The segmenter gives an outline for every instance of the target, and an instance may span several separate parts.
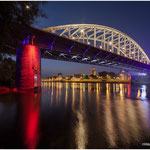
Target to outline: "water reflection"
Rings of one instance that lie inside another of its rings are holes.
[[[85,88],[85,82],[84,84],[80,83],[80,105],[79,109],[76,110],[78,120],[78,124],[77,122],[75,133],[76,137],[76,144],[78,149],[85,149],[88,142],[88,138],[87,127],[87,123],[85,110],[83,104],[83,91]],[[84,89],[83,87],[84,85]],[[85,99],[84,100],[85,102]]]
[[[140,87],[137,91],[137,95],[136,97],[137,99],[146,100],[147,99],[146,95],[147,93],[146,92],[147,88],[146,85],[142,85],[141,88]]]
[[[141,92],[141,98],[142,100],[146,100],[146,85],[142,85]]]
[[[18,98],[20,111],[19,110],[21,124],[20,127],[21,131],[21,135],[24,147],[26,148],[30,148],[31,149],[36,148],[39,138],[39,120],[40,102],[40,93],[28,93],[24,94],[19,94]]]
[[[10,148],[13,144],[13,148],[86,148],[143,148],[141,144],[142,143],[150,141],[150,98],[149,91],[150,87],[145,85],[140,86],[128,84],[92,83],[71,83],[49,82],[42,82],[42,89],[41,93],[17,94],[12,97],[12,95],[6,95],[13,101],[13,105],[10,105],[10,101],[7,101],[6,96],[0,96],[0,140],[0,148]],[[15,113],[12,114],[8,113],[8,109]],[[12,137],[8,138],[7,134],[11,133]],[[4,119],[6,115],[8,119]],[[10,129],[8,124],[12,127]]]
[[[66,88],[65,97],[65,107],[67,105],[68,101],[68,83],[66,83],[66,87],[64,88]]]
[[[104,136],[104,137],[109,148],[115,148],[120,145],[126,145],[134,144],[140,142],[146,134],[146,132],[142,130],[146,129],[149,133],[150,129],[148,116],[148,110],[149,110],[148,106],[143,103],[143,102],[138,100],[146,100],[146,86],[144,85],[140,87],[133,87],[129,84],[112,84],[106,83],[108,84],[96,83],[97,84],[89,83],[90,84],[84,83],[63,83],[59,84],[54,82],[56,88],[55,91],[60,91],[55,93],[60,97],[56,96],[56,101],[60,100],[63,101],[62,89],[65,88],[65,106],[71,104],[73,113],[76,118],[75,124],[72,124],[74,130],[74,136],[76,148],[87,148],[90,141],[88,140],[89,136],[89,130],[94,130],[88,127],[96,115],[96,119],[95,121],[97,128],[104,128],[104,131],[97,129],[98,133],[97,137]],[[90,117],[89,112],[92,107],[92,114]],[[145,109],[146,105],[148,109]],[[133,101],[136,99],[138,101]],[[53,90],[50,92],[53,93]],[[149,105],[149,102],[146,103]],[[87,111],[85,110],[90,109]]]
[[[109,147],[115,147],[116,145],[116,133],[115,131],[113,117],[112,110],[111,110],[112,108],[110,100],[111,93],[110,92],[110,85],[108,82],[106,85],[107,89],[106,87],[106,96],[105,111],[105,130],[109,145],[111,146]]]
[[[75,94],[76,88],[75,87],[75,83],[72,83],[72,108],[74,111],[75,98]]]

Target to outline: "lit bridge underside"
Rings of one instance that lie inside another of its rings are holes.
[[[41,52],[41,57],[44,58],[54,59],[84,63],[102,66],[102,65],[106,66],[117,67],[132,69],[140,70],[144,71],[148,71],[150,70],[149,59],[142,49],[138,47],[139,55],[141,52],[142,56],[142,57],[139,56],[134,58],[121,53],[121,50],[126,50],[122,47],[119,52],[118,54],[118,48],[116,52],[114,47],[113,49],[112,47],[112,51],[104,49],[103,47],[98,47],[94,45],[88,43],[84,43],[74,40],[76,39],[71,39],[64,37],[61,36],[54,33],[49,32],[33,28],[26,27],[22,26],[18,26],[16,30],[17,30],[16,33],[19,29],[20,37],[19,36],[21,42],[25,39],[30,35],[30,40],[31,42],[34,35],[35,37],[33,41],[34,45],[35,45],[40,48]],[[136,52],[136,46],[139,46],[137,43],[134,43],[135,48],[134,49]],[[131,48],[133,46],[132,43],[129,47]],[[85,30],[81,30],[81,32],[85,32]],[[132,54],[132,49],[130,49],[131,51],[130,53]],[[114,41],[113,44],[114,46]],[[121,42],[120,45],[121,47]]]

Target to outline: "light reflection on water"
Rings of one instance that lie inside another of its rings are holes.
[[[146,85],[143,85],[135,90],[135,87],[132,88],[131,84],[112,84],[106,83],[108,84],[97,83],[95,84],[91,83],[85,84],[87,83],[58,83],[66,89],[65,96],[65,105],[72,103],[72,110],[77,119],[76,123],[72,125],[74,129],[74,137],[76,148],[87,148],[89,144],[90,140],[87,139],[92,138],[88,134],[89,130],[94,130],[90,128],[91,120],[97,116],[96,120],[94,120],[93,124],[96,124],[97,128],[97,132],[99,132],[99,136],[104,136],[107,144],[106,148],[114,148],[119,146],[130,145],[135,145],[142,146],[137,144],[144,139],[145,135],[148,136],[147,131],[150,132],[149,118],[149,106],[150,106],[148,98],[146,96]],[[103,126],[104,129],[102,134],[100,133],[99,126]],[[93,117],[87,114],[91,111],[89,107],[93,108],[92,113]],[[100,141],[96,144],[99,146]],[[141,100],[148,100],[144,102]],[[68,95],[71,95],[70,99]],[[96,147],[99,148],[104,148],[102,147]],[[92,146],[88,148],[93,148]],[[147,109],[144,108],[147,106]],[[63,93],[63,87],[62,90]],[[58,88],[60,87],[55,87]]]
[[[85,111],[82,104],[83,98],[83,92],[82,88],[83,84],[80,83],[80,105],[78,110],[74,110],[73,108],[75,114],[76,114],[78,122],[77,121],[76,127],[74,133],[75,131],[75,139],[77,147],[75,148],[81,149],[85,149],[88,142],[87,132],[86,119],[85,115]],[[76,97],[72,98],[75,99],[75,98]]]
[[[143,148],[142,143],[150,142],[150,97],[149,93],[150,87],[145,85],[140,86],[128,84],[80,83],[72,83],[50,82],[42,82],[42,89],[41,93],[36,94],[22,94],[0,95],[0,140],[0,148]],[[8,107],[12,111],[11,115],[8,111]],[[12,136],[8,136],[10,132]]]

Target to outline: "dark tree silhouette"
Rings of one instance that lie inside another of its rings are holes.
[[[15,78],[16,64],[15,66],[16,62],[10,58],[6,59],[6,58],[1,62],[0,67],[0,86],[7,86],[11,88],[13,88],[15,85]]]
[[[106,78],[106,75],[109,74],[105,71],[101,72],[99,72],[99,76],[103,76],[101,77]]]
[[[11,2],[3,1],[4,2],[0,2],[0,7],[1,5],[0,12],[0,35],[1,33],[0,40],[0,52],[3,53],[9,53],[9,50],[12,48],[5,45],[5,41],[8,40],[9,37],[12,32],[14,36],[18,33],[13,33],[14,30],[13,30],[16,24],[15,23],[21,24],[24,25],[28,25],[28,26],[32,25],[37,17],[46,17],[42,10],[40,8],[40,4],[44,4],[46,2],[32,1],[15,1]]]
[[[108,75],[112,78],[117,77],[119,75],[113,72],[109,72],[103,71],[104,72],[99,72],[99,76],[103,76],[101,77],[106,78],[107,74]]]
[[[11,88],[15,87],[14,86],[15,76],[16,66],[15,61],[14,61],[10,58],[4,57],[7,56],[13,52],[15,54],[16,51],[16,47],[12,48],[12,47],[8,45],[7,46],[5,41],[6,41],[9,39],[10,35],[14,37],[15,40],[16,36],[19,33],[15,33],[14,30],[16,24],[20,24],[26,26],[30,26],[34,23],[36,18],[39,17],[46,17],[42,10],[41,10],[40,6],[46,2],[26,1],[1,1],[0,4],[0,49],[0,86],[7,86]]]

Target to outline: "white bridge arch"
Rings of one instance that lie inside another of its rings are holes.
[[[50,27],[42,29],[42,30],[60,35],[61,36],[80,42],[97,47],[104,50],[109,51],[116,54],[120,55],[145,63],[149,64],[150,62],[149,58],[148,57],[142,48],[131,38],[125,34],[117,30],[106,26],[90,24],[73,24],[69,25],[65,25]]]

